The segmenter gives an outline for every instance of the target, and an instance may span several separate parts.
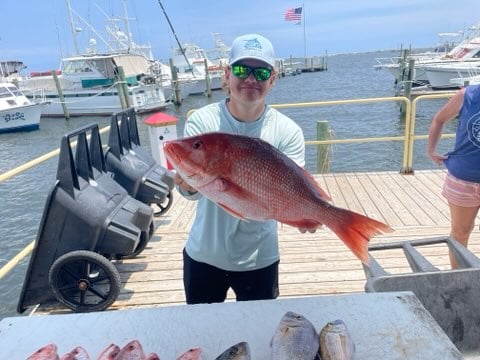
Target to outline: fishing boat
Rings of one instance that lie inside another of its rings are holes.
[[[480,74],[480,59],[476,58],[474,61],[469,61],[440,64],[433,64],[425,67],[426,74],[432,89],[448,89],[461,87],[469,78],[478,77]]]
[[[43,112],[43,116],[63,116],[65,111],[64,105],[70,115],[110,115],[115,112],[122,110],[122,89],[126,88],[128,102],[127,106],[133,106],[138,113],[146,112],[165,108],[169,103],[166,99],[162,85],[156,82],[154,78],[144,71],[150,66],[149,60],[140,54],[124,53],[98,54],[94,53],[65,58],[61,60],[60,71],[34,72],[27,77],[19,80],[19,86],[29,99],[35,101],[39,96],[44,97],[51,102]],[[120,67],[125,75],[124,83],[120,77]]]
[[[127,107],[133,107],[137,113],[149,112],[163,109],[171,103],[165,95],[164,87],[152,70],[155,64],[150,46],[136,44],[133,40],[129,28],[129,19],[124,1],[124,18],[110,17],[106,19],[107,24],[105,30],[106,36],[101,36],[95,28],[75,11],[68,0],[66,0],[70,23],[72,29],[74,46],[76,51],[75,55],[62,57],[58,70],[52,71],[36,71],[18,79],[19,87],[29,99],[36,101],[40,97],[45,96],[50,103],[43,111],[43,116],[63,116],[67,113],[72,116],[97,115],[110,115]],[[73,22],[74,15],[79,20],[97,36],[89,39],[86,49],[81,51],[76,36],[80,27]],[[125,32],[118,25],[120,20],[124,21]]]
[[[206,81],[209,81],[210,90],[218,90],[222,89],[222,78],[223,72],[222,68],[223,64],[215,64],[208,58],[205,50],[194,44],[186,43],[181,47],[174,49],[172,59],[173,64],[178,72],[178,81],[181,83],[191,83],[188,89],[190,95],[204,94],[207,88]]]
[[[4,82],[0,82],[0,133],[19,131],[29,131],[39,129],[42,110],[46,103],[36,103],[32,102],[12,83]]]
[[[22,70],[26,68],[26,66],[22,61],[10,60],[1,60],[0,63],[0,79],[2,79],[2,81],[10,82],[16,78],[18,77]]]
[[[414,66],[412,78],[412,86],[421,86],[430,85],[430,80],[426,70],[437,66],[441,67],[459,63],[477,62],[480,55],[480,28],[477,26],[472,26],[469,32],[460,43],[456,44],[452,41],[444,41],[442,46],[437,46],[434,50],[405,56],[405,58],[400,57],[388,58],[376,58],[377,64],[373,67],[376,69],[387,69],[397,80],[402,78],[408,65],[410,60],[414,60]],[[441,33],[440,36],[457,37],[459,33]]]
[[[450,84],[459,88],[465,86],[466,84],[471,85],[476,85],[480,84],[480,73],[479,75],[475,75],[464,77],[459,77],[450,79]]]

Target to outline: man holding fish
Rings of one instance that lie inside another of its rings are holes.
[[[265,99],[275,82],[275,57],[273,47],[269,40],[258,34],[248,34],[236,38],[232,44],[229,64],[224,73],[228,95],[224,101],[208,105],[194,112],[185,123],[185,138],[166,142],[164,146],[165,154],[177,172],[176,183],[181,194],[192,200],[198,200],[196,217],[184,249],[184,285],[187,304],[224,302],[228,289],[232,288],[238,300],[274,299],[279,295],[278,281],[279,250],[278,246],[277,221],[296,227],[302,232],[314,232],[324,224],[335,232],[362,262],[368,263],[368,241],[373,235],[391,230],[389,226],[367,217],[332,205],[329,197],[303,168],[305,151],[304,138],[301,128],[292,120],[266,104]]]
[[[276,221],[243,221],[233,216],[203,196],[177,176],[177,183],[182,194],[191,199],[198,199],[197,214],[184,250],[184,282],[187,304],[200,303],[221,302],[225,300],[227,292],[230,287],[234,290],[238,300],[273,299],[278,296],[278,275],[279,253]],[[279,149],[300,165],[304,166],[305,145],[302,130],[294,121],[265,104],[265,98],[274,85],[276,75],[274,70],[275,58],[273,46],[269,40],[259,34],[246,34],[235,39],[231,47],[229,66],[226,67],[224,75],[228,96],[224,101],[206,106],[194,112],[188,119],[185,126],[184,137],[215,131],[243,134],[254,137],[261,137]]]

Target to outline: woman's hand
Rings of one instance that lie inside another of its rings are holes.
[[[438,165],[443,165],[444,160],[445,160],[449,157],[447,156],[433,152],[434,153],[429,153],[428,155],[432,160],[434,162]]]

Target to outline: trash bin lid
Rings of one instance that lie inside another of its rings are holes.
[[[176,124],[177,120],[177,118],[168,114],[162,112],[158,112],[154,114],[145,119],[144,122],[146,125],[153,126],[163,126],[172,125]]]

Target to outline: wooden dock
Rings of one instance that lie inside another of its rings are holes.
[[[396,231],[372,239],[371,244],[394,242],[448,235],[450,226],[448,205],[441,192],[445,170],[425,170],[416,171],[414,175],[404,175],[394,172],[346,173],[315,175],[318,182],[331,196],[334,204],[369,216],[389,224]],[[115,263],[121,275],[122,283],[121,293],[111,309],[185,304],[182,277],[182,250],[194,217],[196,202],[188,201],[175,192],[173,206],[167,213],[156,220],[156,230],[147,248],[135,259],[119,261]],[[299,297],[304,296],[363,292],[366,280],[361,264],[344,244],[327,228],[319,230],[314,234],[302,234],[294,228],[284,225],[279,227],[281,259],[280,268],[280,297]],[[412,272],[401,250],[381,250],[371,254],[389,273]],[[421,252],[428,260],[441,269],[449,269],[448,250],[445,244],[422,247]],[[475,227],[468,249],[480,255],[480,231]],[[38,308],[36,313],[53,313],[59,309]],[[229,299],[233,299],[233,293],[229,293]]]

